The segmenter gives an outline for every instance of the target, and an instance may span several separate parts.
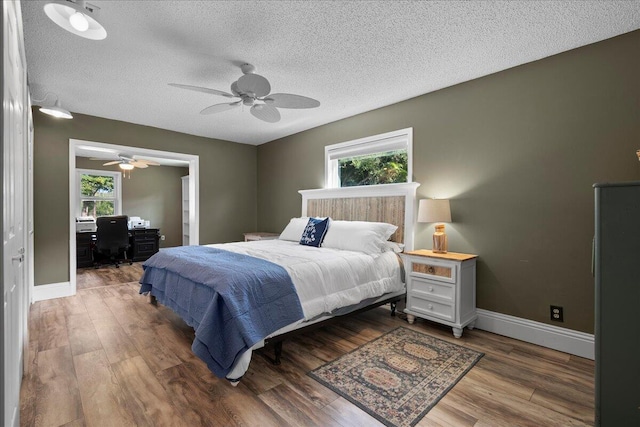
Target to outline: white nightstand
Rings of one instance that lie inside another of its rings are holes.
[[[415,316],[451,326],[455,337],[461,338],[464,326],[473,329],[477,317],[476,310],[476,261],[477,255],[449,252],[445,254],[435,253],[430,250],[416,250],[403,253],[406,274],[407,296],[407,305],[405,310],[410,324],[414,322]]]
[[[280,235],[278,233],[260,232],[247,232],[249,233],[244,233],[245,242],[246,241],[269,240],[277,239]]]

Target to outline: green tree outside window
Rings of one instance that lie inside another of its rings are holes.
[[[339,169],[340,183],[341,187],[396,183],[407,182],[408,156],[406,150],[398,150],[384,153],[378,153],[371,155],[360,156],[349,158],[343,158],[338,161]]]
[[[113,177],[109,176],[82,174],[81,179],[81,200],[81,208],[82,216],[92,216],[96,219],[98,216],[113,215],[115,211],[114,190],[115,185]],[[94,199],[104,198],[107,200],[96,200]],[[90,198],[88,201],[86,198]]]

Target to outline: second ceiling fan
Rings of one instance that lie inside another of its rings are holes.
[[[233,109],[242,106],[250,106],[250,113],[255,117],[266,122],[273,123],[278,122],[281,117],[278,108],[299,109],[317,108],[321,102],[311,98],[299,95],[284,93],[278,93],[270,94],[271,88],[269,81],[262,76],[254,74],[255,67],[250,64],[243,64],[240,68],[244,75],[230,85],[231,93],[214,89],[174,83],[169,83],[170,86],[232,98],[239,98],[239,100],[227,103],[220,103],[212,105],[199,112],[204,115],[217,113]]]
[[[143,159],[134,158],[133,156],[118,154],[119,160],[110,161],[103,164],[103,166],[115,165],[118,164],[121,169],[126,170],[131,170],[134,168],[146,168],[150,165],[155,166],[159,166],[160,164],[154,161]],[[91,158],[91,160],[105,160],[98,158]]]

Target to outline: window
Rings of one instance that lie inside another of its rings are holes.
[[[332,145],[325,147],[325,184],[327,188],[411,182],[412,172],[412,127],[396,131]]]
[[[119,172],[113,172],[107,171],[78,169],[76,172],[76,183],[77,193],[76,216],[88,216],[96,218],[100,216],[111,215],[119,215],[121,212],[121,176]]]

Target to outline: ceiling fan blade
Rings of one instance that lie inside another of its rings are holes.
[[[135,162],[131,162],[130,164],[137,168],[148,168],[148,164],[144,163],[142,163],[134,161]]]
[[[267,79],[262,76],[255,74],[246,74],[238,79],[237,84],[238,91],[245,94],[252,94],[258,97],[262,97],[268,95],[271,89],[270,85]]]
[[[218,90],[195,86],[172,83],[169,83],[168,85],[179,88],[201,92],[232,98],[235,96],[230,93]]]
[[[134,165],[136,163],[146,164],[148,165],[159,166],[160,164],[160,163],[153,161],[145,159],[134,159],[133,161]]]
[[[255,117],[266,122],[273,123],[278,122],[281,118],[278,110],[274,107],[270,105],[266,104],[256,104],[250,108],[250,113]]]
[[[240,105],[241,101],[231,103],[227,103],[215,104],[204,109],[199,113],[204,115],[217,113],[229,110],[234,108]]]
[[[103,164],[103,166],[106,166],[118,164],[122,162],[121,160],[118,160],[109,162]],[[103,158],[102,160],[104,160]]]
[[[236,81],[231,84],[230,89],[232,94],[238,97],[240,96],[237,85],[237,81]]]
[[[314,99],[307,97],[293,94],[283,93],[274,93],[263,99],[268,104],[278,108],[300,109],[315,108],[320,106],[320,102]]]

